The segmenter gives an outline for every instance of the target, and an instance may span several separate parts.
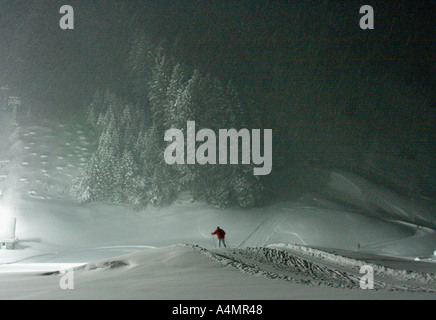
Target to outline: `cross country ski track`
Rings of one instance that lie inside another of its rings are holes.
[[[323,287],[350,289],[360,289],[360,280],[362,276],[359,266],[369,265],[375,269],[374,290],[383,290],[395,292],[413,292],[436,293],[435,276],[434,274],[394,269],[328,253],[315,249],[298,246],[283,246],[253,247],[222,249],[207,249],[192,245],[187,245],[192,249],[199,252],[227,268],[232,268],[247,274],[300,284]]]

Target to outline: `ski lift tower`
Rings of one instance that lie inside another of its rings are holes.
[[[18,125],[17,120],[18,111],[21,107],[21,98],[17,96],[10,96],[8,100],[8,111],[11,112],[13,125],[17,126]]]
[[[12,217],[0,217],[0,250],[13,250],[17,241],[15,233],[16,233],[16,218]]]
[[[6,86],[2,87],[0,87],[0,110],[6,111],[8,109],[9,101],[9,88]]]

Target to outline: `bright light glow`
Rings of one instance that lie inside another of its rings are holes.
[[[8,218],[12,217],[12,211],[9,207],[4,205],[0,205],[0,223],[2,218]]]
[[[29,263],[27,264],[23,263],[21,264],[19,263],[8,265],[0,265],[0,274],[15,273],[31,273],[52,272],[56,272],[64,270],[67,270],[80,267],[86,264],[82,263]]]
[[[15,238],[16,217],[12,217],[12,215],[11,211],[8,207],[0,206],[0,241],[3,240],[14,240]]]

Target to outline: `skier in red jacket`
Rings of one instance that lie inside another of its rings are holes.
[[[225,242],[225,234],[226,234],[224,230],[220,229],[220,227],[216,227],[218,228],[211,234],[213,235],[217,235],[217,237],[219,241],[219,247],[221,247],[221,242],[227,249],[227,246]]]

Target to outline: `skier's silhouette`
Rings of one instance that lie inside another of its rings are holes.
[[[217,237],[219,241],[219,246],[220,248],[222,243],[223,245],[223,246],[227,248],[227,246],[225,242],[225,234],[226,234],[224,230],[223,231],[220,227],[216,227],[218,228],[211,234],[213,235],[217,235]]]

